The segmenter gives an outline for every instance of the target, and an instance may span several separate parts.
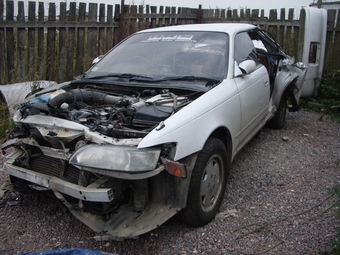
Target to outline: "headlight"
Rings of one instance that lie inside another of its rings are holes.
[[[70,164],[84,167],[101,169],[110,170],[122,171],[137,172],[150,171],[155,169],[157,165],[159,158],[160,152],[160,148],[155,147],[151,148],[137,149],[136,147],[122,146],[106,145],[102,145],[91,144],[82,147],[75,152],[69,160]]]

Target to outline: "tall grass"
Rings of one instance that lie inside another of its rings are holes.
[[[9,113],[8,108],[6,104],[3,100],[0,100],[0,142],[3,143],[5,139],[6,139],[10,132],[14,127],[15,126]]]

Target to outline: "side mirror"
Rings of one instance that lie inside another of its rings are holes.
[[[245,60],[238,65],[236,61],[235,62],[235,75],[236,77],[244,75],[251,73],[256,70],[256,65],[255,61],[251,60]]]
[[[104,56],[105,55],[101,55],[99,56],[92,61],[92,67],[94,65],[101,60]]]

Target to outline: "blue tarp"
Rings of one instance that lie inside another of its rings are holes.
[[[116,254],[115,254],[104,252],[97,251],[85,249],[75,248],[73,249],[59,249],[46,251],[42,251],[30,253],[25,253],[20,255],[118,255]]]

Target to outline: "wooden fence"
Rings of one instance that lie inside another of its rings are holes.
[[[28,2],[28,10],[25,10],[24,2],[18,0],[17,5],[18,14],[14,18],[14,1],[8,1],[0,0],[0,84],[5,84],[24,81],[41,80],[53,80],[59,82],[70,80],[88,70],[94,58],[106,52],[120,41],[134,32],[147,28],[185,24],[221,22],[235,22],[250,23],[258,25],[269,31],[283,47],[287,54],[299,57],[299,41],[300,21],[294,18],[294,9],[289,9],[287,14],[285,9],[281,9],[279,17],[276,10],[270,10],[269,17],[264,17],[264,10],[237,9],[233,10],[216,9],[189,8],[162,6],[125,5],[123,0],[121,5],[110,5],[90,3],[86,13],[86,4],[72,2],[68,5],[63,1],[58,7],[53,3],[48,3],[48,13],[45,13],[45,3]],[[335,25],[336,15],[336,10],[329,11],[325,71],[338,69],[340,56],[340,26],[340,18]]]

